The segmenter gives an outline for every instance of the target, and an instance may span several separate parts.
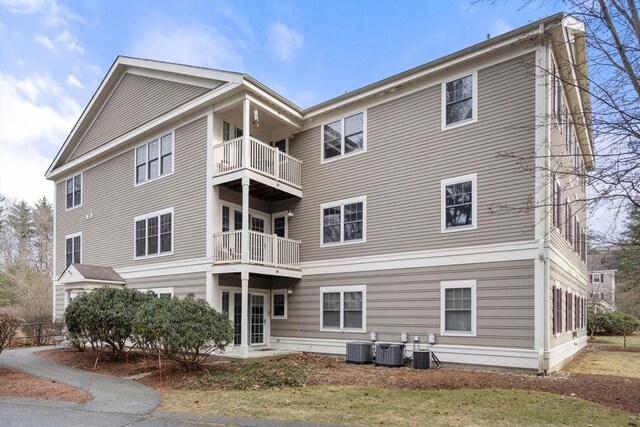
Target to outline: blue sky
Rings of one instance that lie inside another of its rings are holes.
[[[53,184],[43,179],[44,172],[116,57],[121,54],[246,72],[302,107],[307,107],[484,40],[488,34],[495,36],[559,11],[559,5],[551,1],[523,8],[519,1],[471,4],[467,1],[246,1],[224,2],[186,1],[122,1],[0,0],[0,192],[12,199],[24,199],[32,203],[42,196],[53,199]]]

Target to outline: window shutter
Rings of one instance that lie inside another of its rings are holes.
[[[600,282],[603,283],[604,281],[604,273],[600,273]]]
[[[593,273],[589,275],[589,282],[592,283],[593,283]]]
[[[556,303],[557,305],[556,298],[556,288],[557,287],[553,286],[552,299],[552,329],[554,336],[557,332],[556,321]]]
[[[568,330],[569,324],[569,313],[568,309],[569,301],[569,293],[567,289],[564,296],[565,302],[565,324],[563,329],[561,330],[564,332]]]

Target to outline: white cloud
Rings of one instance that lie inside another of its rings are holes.
[[[56,51],[57,49],[53,42],[48,37],[39,35],[35,35],[34,40],[39,44],[52,51]]]
[[[45,25],[54,27],[61,26],[69,26],[71,21],[86,23],[83,17],[72,12],[65,6],[60,4],[55,0],[0,0],[0,5],[8,8],[10,12],[21,14],[41,14]]]
[[[71,130],[82,109],[47,75],[33,75],[20,78],[0,72],[0,191],[10,198],[23,199],[32,202],[45,195],[50,198],[52,194],[52,186],[43,177],[51,158]]]
[[[35,12],[40,11],[46,7],[47,1],[45,0],[1,0],[0,4],[9,8],[9,10],[13,13],[30,14]]]
[[[493,37],[506,33],[514,29],[513,27],[508,24],[504,21],[500,20],[498,20],[493,23],[490,34],[492,38]]]
[[[78,44],[78,39],[67,30],[65,29],[56,36],[56,41],[62,45],[67,51],[75,51],[79,53],[83,53],[84,49]]]
[[[303,36],[298,32],[281,23],[272,23],[269,27],[267,33],[267,49],[274,53],[279,58],[286,61],[290,59],[296,52],[302,48],[303,42]]]
[[[242,69],[243,60],[236,43],[231,39],[213,27],[188,25],[184,26],[165,22],[150,25],[143,29],[132,48],[130,54],[150,59],[223,69],[238,71]]]
[[[67,78],[67,84],[70,86],[78,88],[82,88],[83,86],[81,82],[73,75],[69,74]]]

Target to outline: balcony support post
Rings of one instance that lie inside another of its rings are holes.
[[[251,167],[250,158],[250,102],[248,98],[243,98],[243,123],[242,152],[242,167],[247,168]]]
[[[242,178],[242,219],[241,242],[241,259],[242,263],[248,263],[250,260],[249,217],[249,197],[250,179],[246,176]]]
[[[248,290],[249,286],[249,271],[241,271],[241,304],[242,308],[241,325],[241,338],[240,353],[241,357],[248,357],[248,345],[249,341],[248,337],[249,329],[249,294]]]

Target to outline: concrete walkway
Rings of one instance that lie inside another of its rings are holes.
[[[0,367],[11,369],[72,386],[81,390],[89,390],[93,400],[84,404],[67,402],[0,397],[0,425],[5,426],[37,427],[46,426],[129,426],[172,426],[185,427],[197,425],[217,426],[268,427],[291,427],[314,426],[331,427],[326,424],[292,422],[288,421],[235,417],[198,415],[198,414],[155,411],[160,403],[160,396],[156,391],[133,380],[97,374],[63,365],[41,358],[33,354],[36,351],[53,349],[49,347],[40,349],[28,348],[3,351],[0,355]]]
[[[21,371],[32,375],[72,386],[83,391],[88,390],[92,397],[91,401],[85,404],[76,404],[74,409],[95,412],[114,412],[122,414],[147,414],[155,410],[160,404],[160,394],[151,388],[132,380],[98,374],[49,361],[34,355],[35,348],[23,348],[25,349],[4,350],[0,356],[0,366],[10,369]],[[51,350],[50,346],[40,350]]]

